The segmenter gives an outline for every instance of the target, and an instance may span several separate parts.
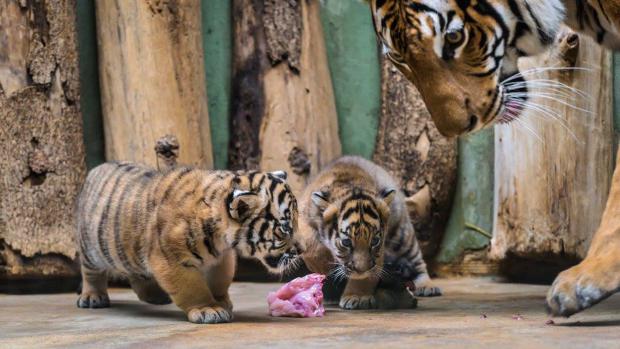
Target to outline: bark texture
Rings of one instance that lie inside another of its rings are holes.
[[[190,164],[208,168],[212,167],[212,156],[201,33],[201,6],[199,0],[147,0],[141,1],[101,0],[96,2],[97,26],[102,102],[105,130],[106,154],[107,160],[130,160],[154,166],[158,164],[153,147],[160,138],[168,135],[176,137],[179,144],[178,162],[182,164]]]
[[[289,174],[289,182],[295,192],[300,192],[306,184],[308,176],[316,173],[327,163],[340,155],[341,149],[338,134],[337,115],[319,14],[319,1],[233,0],[234,35],[233,88],[229,165],[234,169],[286,170]]]
[[[74,203],[85,175],[84,149],[80,111],[79,81],[77,51],[75,1],[6,1],[0,2],[0,143],[3,149],[0,153],[0,278],[21,279],[40,277],[70,277],[76,275],[73,215]]]
[[[538,109],[527,112],[520,122],[498,127],[496,131],[496,175],[495,192],[496,198],[494,235],[491,252],[494,258],[503,259],[513,256],[522,259],[556,262],[584,257],[592,237],[598,226],[604,209],[613,170],[613,140],[611,55],[591,40],[566,30],[560,38],[559,45],[546,56],[536,59],[530,59],[523,62],[522,70],[533,67],[576,67],[589,70],[567,71],[551,71],[531,76],[527,79],[546,79],[555,80],[583,91],[590,96],[579,96],[561,88],[550,90],[539,87],[532,89],[533,93],[546,93],[554,98],[534,97],[533,102],[556,112],[559,119]],[[567,104],[573,104],[592,113],[568,107]]]
[[[441,240],[452,204],[452,199],[456,181],[457,149],[456,140],[450,140],[440,135],[433,123],[418,91],[388,60],[384,59],[382,63],[382,110],[374,157],[375,162],[384,167],[398,180],[407,197],[407,201],[418,239],[426,258],[434,255]]]

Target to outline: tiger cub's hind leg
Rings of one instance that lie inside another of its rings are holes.
[[[134,276],[129,278],[130,284],[132,288],[137,295],[140,300],[150,304],[161,305],[170,304],[172,301],[168,295],[159,285],[154,279],[149,278],[145,278]]]
[[[433,283],[428,273],[427,266],[423,258],[422,251],[417,240],[415,230],[407,214],[403,216],[398,227],[392,231],[387,242],[386,258],[395,270],[396,274],[405,282],[411,281],[416,286],[412,293],[417,297],[433,297],[442,295],[442,290]]]
[[[344,309],[349,310],[377,309],[377,302],[375,296],[375,290],[379,280],[374,278],[368,278],[366,279],[349,279],[340,300],[339,306]]]
[[[107,271],[100,271],[92,270],[83,266],[81,267],[82,283],[82,287],[80,295],[77,301],[77,306],[80,308],[105,308],[110,306],[110,303],[107,291]]]

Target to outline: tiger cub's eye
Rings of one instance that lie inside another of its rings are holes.
[[[351,239],[347,238],[345,238],[341,240],[341,244],[345,247],[349,248],[352,247],[352,243]]]
[[[379,237],[377,236],[376,236],[372,238],[371,243],[372,246],[376,246],[379,245],[381,241]]]

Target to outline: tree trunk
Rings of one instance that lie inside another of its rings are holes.
[[[233,0],[234,43],[233,48],[233,74],[231,108],[231,141],[229,151],[229,167],[233,169],[286,170],[289,175],[288,181],[295,193],[301,193],[310,175],[315,174],[327,163],[340,155],[341,149],[338,133],[337,115],[319,13],[319,0]],[[241,259],[236,278],[246,280],[268,279],[263,267],[251,261]]]
[[[565,263],[572,263],[585,256],[591,239],[599,224],[608,193],[613,167],[613,140],[611,64],[611,55],[591,40],[566,30],[554,51],[541,58],[523,61],[522,70],[533,67],[577,67],[589,70],[565,71],[550,71],[526,77],[530,79],[547,79],[554,80],[586,92],[589,97],[581,97],[565,89],[550,89],[534,88],[532,92],[546,93],[561,101],[534,97],[533,102],[556,112],[561,119],[557,120],[551,114],[535,110],[527,112],[519,121],[507,126],[498,126],[496,132],[496,202],[495,213],[496,219],[491,253],[494,258],[508,260],[512,257],[549,263],[559,263],[559,269],[566,267]],[[591,111],[591,114],[566,106],[572,104]],[[511,268],[508,273],[518,273],[522,271]],[[537,268],[529,268],[529,273],[535,272]],[[518,263],[505,263],[514,266]]]
[[[425,257],[433,256],[437,250],[451,209],[456,177],[457,147],[456,141],[447,139],[439,134],[416,88],[387,60],[383,58],[382,89],[382,111],[374,158],[377,163],[384,167],[398,180],[407,197],[410,214],[416,229],[416,233]]]
[[[154,149],[156,142],[167,135],[175,136],[179,144],[179,163],[211,168],[213,163],[210,135],[201,31],[201,9],[199,0],[159,1],[153,0],[135,1],[113,0],[98,0],[96,4],[102,103],[105,130],[106,156],[108,160],[130,160],[159,166]]]
[[[84,149],[80,111],[79,80],[77,56],[75,1],[51,1],[0,1],[0,140],[2,147],[0,154],[0,279],[21,279],[71,277],[76,275],[73,215],[74,202],[85,175]]]
[[[234,169],[287,170],[292,189],[299,193],[305,185],[309,175],[317,173],[327,163],[340,155],[341,148],[338,136],[337,115],[319,13],[319,4],[317,0],[304,1],[298,0],[283,1],[275,0],[234,0],[233,5],[234,32],[235,36],[233,67],[232,130],[228,165]]]

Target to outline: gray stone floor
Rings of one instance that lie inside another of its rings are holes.
[[[330,307],[324,318],[312,319],[271,318],[266,313],[266,294],[279,286],[275,284],[238,283],[233,286],[231,294],[235,307],[235,320],[232,324],[212,325],[196,325],[186,322],[183,314],[174,306],[154,306],[140,303],[130,290],[116,289],[111,291],[112,307],[108,309],[84,310],[75,307],[76,294],[42,295],[0,295],[0,348],[78,347],[83,348],[126,347],[171,348],[175,347],[230,348],[296,348],[337,347],[366,348],[472,348],[476,347],[495,348],[620,348],[620,294],[592,309],[569,319],[555,319],[555,325],[546,325],[547,317],[542,307],[546,287],[540,286],[495,283],[485,279],[439,280],[446,293],[444,297],[420,300],[418,309],[392,312],[368,311],[347,312]]]

